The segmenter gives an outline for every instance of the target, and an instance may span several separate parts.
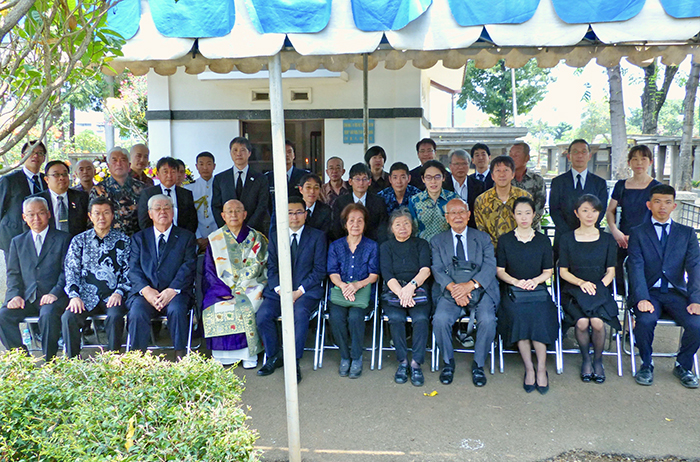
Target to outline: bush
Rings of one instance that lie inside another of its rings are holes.
[[[122,355],[111,353],[96,356],[88,360],[56,360],[40,368],[36,367],[33,359],[18,351],[11,351],[0,357],[0,461],[174,461],[257,461],[261,453],[253,447],[258,433],[246,427],[247,417],[240,406],[240,397],[243,387],[242,381],[230,370],[197,354],[190,355],[178,363],[171,363],[152,355],[133,352]]]

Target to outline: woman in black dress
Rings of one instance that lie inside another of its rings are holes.
[[[537,389],[541,394],[545,394],[549,388],[546,366],[547,345],[555,342],[558,330],[557,311],[545,283],[553,275],[553,255],[550,240],[542,234],[535,231],[532,227],[535,211],[534,201],[528,197],[520,197],[514,201],[513,211],[517,225],[516,229],[499,237],[497,249],[497,277],[503,282],[500,311],[498,315],[498,329],[506,344],[517,343],[525,368],[523,388],[529,393]],[[533,347],[537,358],[537,369],[533,366],[532,355]]]
[[[585,382],[603,383],[606,379],[602,360],[605,337],[605,323],[619,330],[618,310],[610,285],[615,277],[617,246],[613,236],[598,229],[595,224],[603,208],[597,197],[586,193],[575,203],[575,213],[581,224],[579,228],[561,237],[559,266],[560,276],[565,282],[562,286],[562,291],[568,300],[562,302],[565,313],[564,328],[575,326],[575,333],[582,356],[581,380]],[[589,346],[592,342],[595,355],[592,362],[589,352]]]
[[[410,364],[410,381],[415,386],[422,386],[425,380],[420,366],[424,361],[429,329],[429,320],[431,304],[424,284],[430,275],[431,251],[428,242],[420,238],[413,236],[414,232],[412,215],[405,206],[393,211],[390,217],[390,233],[394,236],[380,246],[380,265],[382,277],[385,282],[385,289],[382,298],[382,309],[389,319],[391,335],[396,349],[396,355],[399,365],[394,378],[396,383],[402,384],[408,381],[407,339],[405,326],[407,315],[411,317],[413,330],[412,351],[412,360]]]

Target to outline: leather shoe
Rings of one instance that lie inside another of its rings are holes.
[[[523,387],[526,392],[529,393],[533,392],[536,388],[537,388],[536,383],[530,385],[526,384],[526,374],[525,374],[523,383]]]
[[[342,377],[346,377],[348,376],[351,364],[350,363],[350,359],[342,359],[341,357],[339,368],[339,375]]]
[[[699,385],[698,377],[691,371],[684,368],[677,363],[673,370],[673,375],[677,377],[680,381],[683,386],[687,388],[698,388],[700,384]]]
[[[642,366],[635,376],[635,381],[639,384],[645,386],[649,386],[653,384],[653,366]]]
[[[362,373],[362,358],[358,358],[360,359],[354,359],[352,360],[350,369],[349,374],[349,378],[351,379],[355,379],[360,377]]]
[[[257,371],[257,375],[262,376],[266,376],[270,375],[279,367],[283,366],[283,359],[281,355],[276,355],[275,357],[269,358],[261,368]]]
[[[411,367],[411,375],[410,379],[413,386],[419,387],[424,385],[424,376],[421,368],[420,367],[416,368]]]
[[[297,384],[299,384],[302,380],[302,375],[300,369],[300,367],[297,363],[296,370]]]
[[[454,375],[455,363],[453,358],[450,362],[445,364],[441,372],[439,379],[443,384],[448,385],[452,383]]]
[[[542,395],[546,394],[549,390],[549,383],[548,372],[546,372],[547,381],[547,385],[545,386],[540,386],[536,381],[536,386],[539,393]]]
[[[472,378],[473,382],[476,387],[482,387],[486,385],[487,381],[486,375],[485,375],[483,367],[479,367],[474,361],[472,364]]]
[[[397,384],[405,384],[408,380],[408,376],[407,372],[408,364],[404,363],[400,363],[396,372],[395,375],[394,379]]]

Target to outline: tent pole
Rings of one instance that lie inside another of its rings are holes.
[[[517,128],[517,123],[518,115],[517,106],[516,85],[515,68],[511,68],[511,76],[512,94],[513,116],[513,126]]]
[[[363,56],[363,130],[364,148],[364,152],[367,152],[369,145],[369,131],[368,127],[369,123],[368,96],[368,54],[364,53]]]
[[[275,188],[275,208],[279,262],[280,292],[283,336],[284,373],[287,416],[289,457],[290,462],[301,462],[298,393],[296,378],[296,361],[292,283],[291,255],[289,233],[288,204],[288,191],[286,170],[285,137],[281,61],[279,52],[268,60],[272,135],[273,157],[273,168]]]

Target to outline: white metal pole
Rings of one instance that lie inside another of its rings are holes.
[[[367,152],[369,145],[369,121],[368,98],[368,56],[365,52],[363,55],[363,124],[364,152]]]
[[[516,86],[515,69],[511,67],[511,74],[512,92],[513,114],[513,127],[517,126],[518,113],[517,108]]]
[[[278,249],[278,259],[283,338],[284,371],[287,415],[289,458],[290,462],[301,462],[298,396],[296,377],[296,360],[294,318],[292,292],[292,274],[288,211],[288,193],[286,169],[285,139],[281,62],[279,52],[268,60],[273,154],[273,168],[275,188],[275,208]]]

